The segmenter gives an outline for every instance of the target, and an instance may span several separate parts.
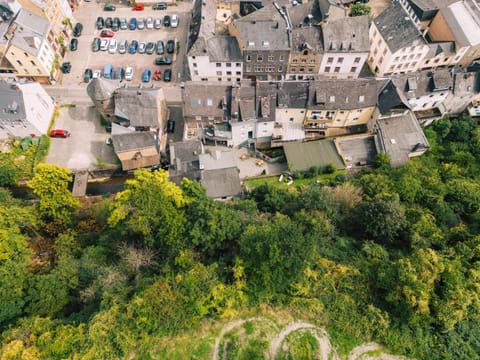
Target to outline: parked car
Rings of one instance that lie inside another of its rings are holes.
[[[92,42],[92,51],[95,52],[99,51],[100,50],[101,42],[102,40],[100,38],[96,37],[95,37]],[[108,39],[103,39],[103,40],[107,40],[108,42]]]
[[[78,39],[74,38],[72,38],[70,42],[70,51],[76,51],[78,47]]]
[[[81,36],[82,31],[83,29],[83,25],[81,23],[77,23],[74,28],[73,33],[75,37],[77,37]]]
[[[171,20],[169,15],[165,15],[163,19],[163,23],[165,27],[169,27],[171,23]]]
[[[112,64],[105,64],[104,67],[103,73],[103,77],[106,79],[110,79],[112,78],[113,68]]]
[[[133,68],[131,67],[126,67],[126,68],[125,72],[124,77],[126,81],[131,81],[133,78]]]
[[[97,17],[96,26],[98,30],[102,30],[104,27],[104,21],[103,17]]]
[[[109,47],[110,40],[107,38],[103,38],[101,41],[100,46],[100,50],[103,51],[107,51]]]
[[[70,133],[66,130],[59,129],[55,129],[50,131],[50,137],[55,137],[66,138],[70,136]]]
[[[174,28],[178,27],[179,22],[179,18],[178,15],[175,14],[171,16],[171,27]]]
[[[174,53],[175,47],[175,41],[173,40],[168,40],[166,46],[166,52],[170,54]]]
[[[144,4],[142,3],[136,3],[132,8],[133,11],[143,11],[144,9]]]
[[[110,30],[105,29],[101,31],[100,36],[101,37],[105,38],[106,37],[112,37],[114,36],[114,32]]]
[[[117,32],[119,30],[120,26],[120,19],[117,17],[116,16],[113,20],[112,27],[112,31]]]
[[[121,81],[124,77],[125,72],[123,68],[121,67],[117,68],[113,71],[113,73],[112,78],[115,80],[119,80]]]
[[[119,42],[118,52],[121,54],[125,54],[127,50],[128,46],[128,42],[127,40],[123,40]]]
[[[151,70],[148,69],[144,70],[144,71],[142,75],[142,81],[145,82],[149,82],[151,77]]]
[[[102,72],[101,70],[96,70],[94,71],[93,72],[92,79],[99,78],[101,78]]]
[[[172,72],[171,69],[168,69],[164,70],[163,76],[163,80],[167,82],[171,81]]]
[[[175,121],[171,119],[170,118],[167,122],[167,133],[173,133],[175,129]]]
[[[152,8],[154,10],[166,10],[167,8],[167,3],[165,2],[157,2],[159,3],[155,3]]]
[[[120,28],[121,30],[125,30],[128,29],[128,24],[126,18],[121,18],[120,21]]]
[[[116,9],[116,7],[114,5],[108,4],[104,6],[103,10],[106,11],[115,11]]]
[[[107,17],[105,20],[105,27],[108,28],[112,28],[113,21],[112,17]]]
[[[153,19],[152,17],[148,17],[145,22],[145,25],[147,29],[153,29]]]
[[[172,60],[171,58],[163,57],[159,57],[155,59],[155,64],[158,65],[170,65],[172,64]]]
[[[70,73],[71,69],[71,63],[69,62],[66,62],[62,63],[61,69],[62,73],[66,74],[69,73]]]
[[[140,42],[138,46],[138,53],[141,54],[145,53],[146,49],[146,43],[144,42]]]
[[[117,49],[118,43],[116,39],[111,39],[109,45],[108,51],[111,55],[112,54],[116,53]]]
[[[145,28],[145,20],[142,18],[138,18],[137,23],[137,29],[142,30]]]
[[[153,42],[149,42],[146,44],[146,48],[145,52],[150,55],[153,54],[153,53],[155,49],[155,43]]]
[[[136,18],[131,18],[129,24],[129,28],[130,30],[134,30],[136,29],[137,23]]]
[[[158,40],[160,41],[157,41],[156,48],[156,53],[157,55],[161,55],[164,54],[164,44],[162,40]]]
[[[161,20],[160,18],[156,18],[154,21],[154,28],[158,30],[159,29],[161,28]]]
[[[87,68],[86,70],[85,68],[84,75],[84,82],[87,83],[92,79],[93,75],[93,73],[91,69]]]
[[[137,51],[138,45],[138,41],[136,40],[132,40],[129,47],[129,53],[131,54],[135,54]]]

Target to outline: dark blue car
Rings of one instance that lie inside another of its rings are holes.
[[[142,77],[142,81],[145,82],[149,82],[151,77],[151,70],[147,69],[145,70],[144,71]]]
[[[129,29],[132,30],[136,30],[137,24],[136,18],[131,18],[129,24]]]
[[[136,40],[132,40],[132,42],[131,42],[128,50],[130,54],[135,54],[137,50],[138,46],[138,41]]]

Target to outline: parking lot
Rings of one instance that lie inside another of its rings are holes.
[[[83,75],[86,68],[103,71],[104,64],[112,64],[114,68],[122,67],[124,69],[129,66],[133,68],[133,79],[127,83],[134,86],[142,83],[142,74],[145,69],[151,70],[152,74],[158,69],[163,73],[165,69],[172,69],[172,82],[157,81],[151,80],[150,84],[154,83],[160,87],[173,86],[177,82],[186,80],[182,78],[187,34],[191,15],[192,2],[178,2],[176,6],[168,6],[166,10],[152,10],[152,4],[145,4],[144,11],[133,11],[131,7],[124,5],[116,5],[116,11],[103,11],[104,4],[95,2],[83,2],[74,13],[76,21],[83,24],[82,34],[78,39],[78,49],[67,54],[65,61],[69,61],[72,65],[71,73],[62,75],[61,85],[80,85],[83,81]],[[174,40],[176,45],[173,54],[156,55],[156,51],[152,54],[129,54],[127,49],[126,54],[120,54],[117,49],[116,53],[112,54],[107,51],[92,52],[92,42],[95,37],[100,37],[101,30],[97,29],[96,21],[98,16],[105,18],[110,17],[125,18],[128,23],[133,16],[137,19],[150,17],[154,20],[159,18],[162,22],[160,29],[148,29],[124,30],[120,29],[114,33],[113,39],[116,39],[118,43],[125,39],[129,44],[133,40],[147,43],[162,40],[166,46],[168,40]],[[175,14],[179,16],[179,24],[177,28],[165,27],[163,23],[164,15],[171,15]],[[168,57],[173,59],[173,64],[158,66],[154,64],[155,57]]]

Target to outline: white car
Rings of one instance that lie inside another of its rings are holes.
[[[141,30],[144,29],[145,25],[145,22],[143,18],[138,18],[137,21],[137,29]]]
[[[156,18],[154,21],[154,28],[156,29],[160,29],[161,27],[161,20],[160,18]]]
[[[124,78],[127,81],[131,81],[133,78],[133,68],[131,67],[127,67],[125,71]]]
[[[100,50],[105,51],[107,51],[109,47],[109,42],[110,42],[108,38],[102,38],[100,46]]]
[[[101,78],[102,72],[101,70],[95,70],[92,75],[93,80],[94,79],[97,78]]]
[[[174,28],[178,27],[179,22],[179,18],[178,15],[174,14],[171,17],[171,27]]]
[[[138,46],[138,50],[137,50],[139,54],[141,54],[145,53],[146,49],[146,43],[144,42],[140,42]]]
[[[111,39],[109,45],[109,47],[108,52],[112,54],[116,53],[117,49],[118,43],[116,39]]]
[[[146,28],[149,29],[153,29],[154,25],[152,17],[148,17],[146,20]]]
[[[128,45],[128,41],[127,40],[123,40],[121,41],[120,41],[118,50],[120,54],[125,54],[127,50]]]

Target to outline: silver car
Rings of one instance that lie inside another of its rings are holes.
[[[137,29],[141,30],[145,28],[145,20],[142,18],[138,18],[137,21]]]
[[[146,20],[146,28],[149,29],[153,29],[154,26],[152,17],[148,17]]]
[[[142,54],[145,53],[146,49],[146,43],[144,42],[140,42],[138,46],[138,53]]]
[[[118,52],[121,54],[125,54],[127,50],[128,46],[128,41],[126,40],[122,40],[119,44]]]
[[[120,21],[120,29],[124,30],[128,29],[128,24],[126,18],[121,18]]]
[[[161,20],[160,18],[156,18],[154,21],[154,28],[156,29],[160,29],[161,27]]]

